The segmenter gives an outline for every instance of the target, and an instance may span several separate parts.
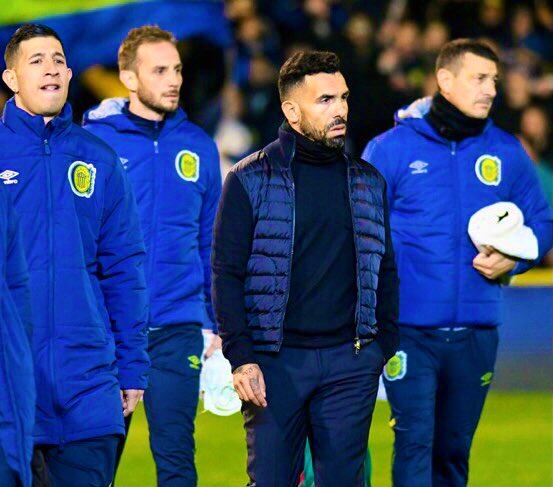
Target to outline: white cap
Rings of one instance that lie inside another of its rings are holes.
[[[499,202],[483,208],[473,214],[469,221],[468,232],[472,241],[479,251],[483,251],[485,246],[489,246],[509,256],[530,260],[535,260],[538,256],[538,241],[531,228],[524,225],[524,217],[521,211],[513,202]]]
[[[200,390],[203,391],[203,397],[204,409],[220,416],[229,416],[241,410],[241,401],[233,387],[233,380],[230,363],[224,357],[221,350],[219,348],[204,362],[200,378]]]

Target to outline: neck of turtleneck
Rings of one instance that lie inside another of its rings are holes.
[[[336,161],[343,154],[343,150],[341,149],[330,148],[318,142],[312,140],[288,126],[285,126],[287,130],[294,134],[296,142],[296,147],[294,160],[298,162],[316,165],[322,165],[329,164]]]
[[[466,138],[479,135],[484,129],[487,122],[487,118],[483,119],[470,117],[466,115],[446,99],[439,91],[433,98],[430,110],[425,117],[429,124],[435,129],[437,133],[449,140],[456,141],[460,141]]]

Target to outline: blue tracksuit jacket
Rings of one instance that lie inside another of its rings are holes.
[[[19,216],[29,270],[34,330],[33,345],[37,399],[35,442],[39,444],[57,444],[109,434],[124,434],[120,389],[146,388],[146,374],[149,364],[146,351],[147,296],[143,271],[144,248],[134,198],[116,154],[103,142],[72,122],[71,108],[67,103],[61,114],[45,125],[42,117],[30,115],[17,107],[13,99],[7,102],[0,127],[0,172],[8,170],[14,173],[5,186],[13,198]]]
[[[135,192],[147,251],[146,275],[150,294],[150,309],[149,326],[153,328],[176,324],[195,323],[207,328],[215,328],[211,301],[211,282],[210,259],[213,222],[221,192],[221,178],[218,151],[213,141],[202,129],[190,122],[182,108],[168,115],[156,137],[132,121],[127,114],[128,100],[119,98],[106,100],[85,115],[84,127],[108,143],[119,155]]]
[[[0,365],[0,446],[3,450],[8,464],[12,470],[16,471],[23,487],[31,487],[31,472],[30,465],[33,447],[33,429],[35,414],[35,386],[31,350],[29,341],[32,332],[31,327],[30,291],[28,285],[28,273],[21,239],[10,198],[3,184],[0,184]],[[11,173],[0,170],[0,177],[3,181],[10,180]]]
[[[400,282],[400,324],[414,326],[463,326],[480,325],[495,326],[501,323],[501,287],[499,282],[486,279],[473,268],[472,261],[478,253],[467,233],[469,219],[478,209],[499,201],[511,201],[521,209],[525,218],[525,224],[532,228],[538,240],[540,256],[537,261],[519,261],[512,274],[522,273],[538,262],[553,244],[553,223],[552,212],[540,188],[533,164],[516,138],[498,128],[490,121],[480,136],[467,138],[459,143],[449,141],[439,136],[423,117],[429,108],[430,99],[423,99],[395,115],[397,126],[372,140],[363,152],[362,158],[376,166],[387,181],[392,233]]]

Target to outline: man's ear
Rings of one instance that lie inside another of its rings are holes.
[[[287,100],[281,103],[281,107],[285,117],[290,125],[293,126],[297,125],[301,119],[301,114],[299,106],[297,102],[291,100]]]
[[[455,76],[453,72],[445,68],[440,68],[436,74],[438,86],[440,91],[445,94],[449,94],[452,90],[453,82]]]
[[[119,78],[125,87],[131,92],[136,92],[138,87],[138,79],[137,75],[134,71],[130,70],[121,70],[119,74]]]
[[[12,69],[5,69],[2,74],[2,78],[4,82],[9,88],[13,93],[17,94],[19,91],[17,76],[14,70]]]

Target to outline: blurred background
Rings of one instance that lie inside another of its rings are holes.
[[[421,96],[432,95],[436,89],[433,68],[438,51],[446,41],[460,37],[485,38],[499,54],[502,64],[501,81],[492,116],[497,124],[520,139],[533,161],[549,202],[553,205],[553,7],[548,0],[226,0],[154,0],[146,1],[102,0],[13,0],[0,9],[0,47],[2,53],[10,36],[21,22],[38,21],[57,30],[65,44],[70,67],[75,71],[69,96],[78,122],[85,110],[107,97],[127,95],[117,76],[117,48],[129,29],[145,24],[155,24],[176,34],[185,69],[181,101],[190,118],[214,137],[221,153],[223,173],[245,155],[273,140],[282,121],[276,84],[280,64],[298,49],[320,49],[336,51],[342,60],[342,70],[351,89],[348,150],[359,155],[370,138],[392,127],[395,110]],[[501,340],[495,384],[476,438],[472,464],[471,485],[494,486],[553,486],[552,412],[553,370],[553,253],[549,254],[539,268],[515,279],[505,290],[505,324],[501,330]],[[197,421],[200,485],[227,486],[244,485],[245,444],[238,415],[224,420],[205,413]],[[146,423],[135,420],[118,485],[154,485],[153,467],[147,446]],[[387,426],[387,404],[378,404],[370,440],[374,447],[375,485],[388,485],[392,435]],[[0,83],[0,107],[12,94]]]

